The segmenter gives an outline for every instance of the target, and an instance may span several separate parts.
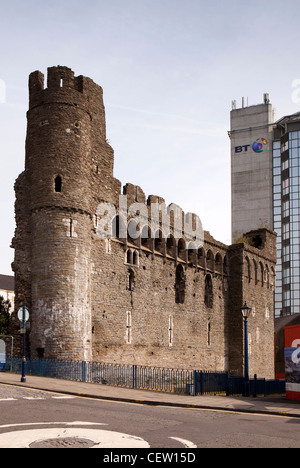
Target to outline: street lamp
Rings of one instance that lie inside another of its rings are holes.
[[[29,318],[29,314],[28,310],[26,306],[21,306],[18,312],[18,317],[21,323],[21,332],[23,335],[23,348],[22,367],[22,371],[21,382],[26,382],[26,359],[25,355],[26,351],[26,322],[27,322]]]
[[[248,306],[246,302],[245,303],[241,308],[242,315],[244,319],[244,338],[245,358],[245,396],[249,396],[249,369],[248,348],[248,319],[251,313],[252,308]]]

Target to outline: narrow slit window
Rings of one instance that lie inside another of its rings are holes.
[[[126,324],[126,340],[127,344],[131,344],[132,335],[131,330],[132,330],[131,319],[131,312],[129,311],[126,312],[127,317]]]
[[[135,285],[135,278],[134,273],[132,269],[130,269],[128,270],[127,279],[127,289],[130,291],[134,291]]]
[[[182,265],[178,265],[176,269],[176,273],[175,292],[175,302],[181,304],[183,304],[185,300],[186,280],[184,272]]]
[[[61,193],[62,191],[62,180],[61,176],[57,176],[55,179],[55,192],[57,193]]]
[[[211,346],[211,324],[210,320],[208,320],[207,329],[207,345],[210,346]]]
[[[205,278],[205,296],[204,300],[205,304],[208,308],[213,308],[213,290],[212,279],[210,274],[207,274]]]
[[[169,319],[169,330],[168,328],[169,334],[169,346],[171,347],[173,344],[173,318],[170,314]]]
[[[74,220],[70,219],[70,237],[73,237],[73,221]]]

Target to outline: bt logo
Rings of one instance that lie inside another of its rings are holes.
[[[247,145],[239,146],[235,147],[235,153],[237,153],[248,152],[248,148],[251,146],[253,151],[256,153],[262,153],[264,145],[267,145],[268,141],[264,138],[259,138],[251,145]]]
[[[263,145],[267,145],[267,140],[264,138],[259,138],[253,143],[252,148],[254,152],[259,153],[263,152]]]

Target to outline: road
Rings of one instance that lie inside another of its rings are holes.
[[[271,416],[195,409],[167,407],[155,407],[136,404],[102,401],[97,399],[59,394],[0,384],[0,448],[16,447],[45,448],[149,448],[153,449],[216,448],[300,448],[300,419],[278,416]]]

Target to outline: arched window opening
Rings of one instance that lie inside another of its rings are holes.
[[[127,250],[125,256],[125,263],[131,265],[139,266],[139,255],[138,251],[130,248],[128,249]]]
[[[254,270],[255,286],[258,282],[258,269],[257,264],[255,260],[253,260]]]
[[[200,265],[200,267],[205,268],[205,254],[204,247],[203,249],[202,247],[198,249],[198,265]]]
[[[214,272],[214,256],[211,250],[210,249],[207,253],[207,269],[208,269],[212,272]]]
[[[223,273],[222,264],[223,264],[222,257],[220,253],[217,253],[215,259],[215,272],[221,274]]]
[[[120,218],[121,217],[117,216],[113,219],[112,224],[112,237],[117,238],[121,237],[120,236]]]
[[[152,250],[152,239],[151,228],[150,230],[149,226],[146,225],[142,228],[141,235],[141,245],[151,250]]]
[[[185,261],[186,259],[186,254],[185,241],[183,239],[179,239],[178,244],[178,257],[183,260]]]
[[[251,282],[251,265],[250,261],[248,257],[246,257],[245,267],[245,271],[244,274],[246,278],[247,278],[249,283]]]
[[[131,249],[128,249],[126,253],[126,263],[128,264],[132,264],[133,262],[133,253]]]
[[[213,291],[212,278],[210,274],[207,274],[205,278],[205,296],[204,300],[205,304],[208,308],[213,308]]]
[[[140,240],[140,235],[139,226],[134,219],[128,222],[128,242],[129,242],[137,246],[139,246]]]
[[[124,223],[124,217],[123,219],[122,215],[116,215],[112,221],[112,237],[115,238],[122,240],[124,243],[126,239],[126,220]]]
[[[186,278],[184,273],[184,269],[182,265],[178,265],[176,269],[176,273],[175,294],[175,302],[181,304],[183,304],[185,300]]]
[[[137,251],[135,250],[133,253],[133,264],[137,266],[139,265],[139,255]]]
[[[188,262],[196,265],[197,263],[197,251],[193,242],[190,242],[188,245]]]
[[[59,193],[62,192],[62,180],[61,176],[57,176],[55,179],[55,192]]]
[[[260,267],[261,285],[263,288],[265,278],[264,276],[265,274],[264,267],[261,261],[260,263]]]
[[[171,233],[167,239],[166,244],[166,251],[167,255],[171,256],[171,257],[175,258],[176,246],[176,242],[174,237]]]
[[[162,254],[164,254],[164,240],[162,236],[162,230],[161,232],[160,230],[155,233],[154,250],[161,253]]]

